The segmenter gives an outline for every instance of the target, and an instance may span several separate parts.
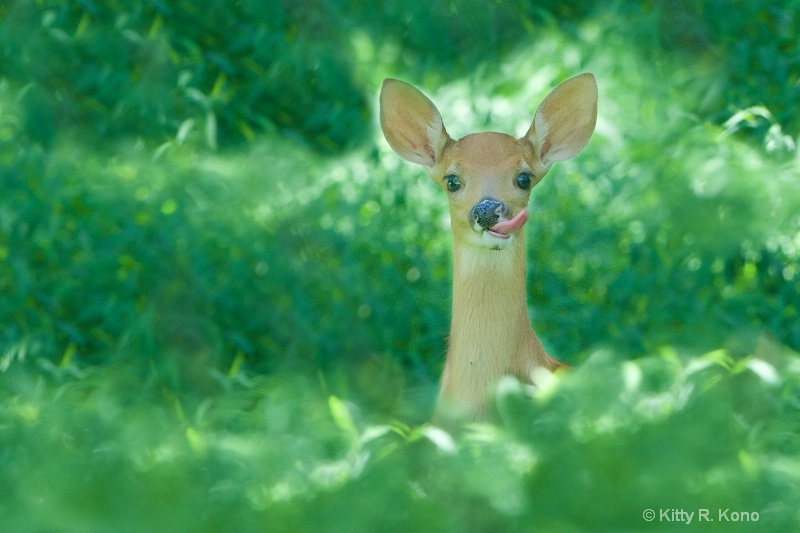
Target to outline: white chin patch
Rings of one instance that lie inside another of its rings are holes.
[[[481,245],[494,250],[501,250],[509,246],[514,241],[514,235],[511,235],[506,238],[497,237],[484,230],[479,237]]]

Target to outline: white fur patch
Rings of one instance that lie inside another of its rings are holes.
[[[459,270],[462,275],[471,275],[477,273],[491,272],[493,276],[500,278],[512,275],[515,258],[515,250],[508,248],[515,236],[512,235],[509,239],[499,239],[484,232],[475,246],[463,246],[458,254]]]
[[[445,141],[444,136],[444,126],[440,115],[436,109],[434,109],[430,122],[425,126],[425,130],[430,148],[433,153],[431,154],[432,160],[432,166],[439,162],[436,160],[441,156],[441,152]]]
[[[549,134],[551,128],[550,123],[546,120],[542,114],[537,113],[534,119],[534,123],[535,125],[534,130],[537,144],[540,147]]]

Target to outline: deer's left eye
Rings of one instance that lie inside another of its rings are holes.
[[[455,192],[461,188],[461,180],[456,176],[451,174],[444,177],[445,181],[447,190],[451,192]]]
[[[523,172],[518,175],[517,180],[517,184],[521,189],[526,190],[530,189],[531,185],[531,181],[532,175],[528,172]]]

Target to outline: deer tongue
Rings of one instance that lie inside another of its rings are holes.
[[[492,235],[499,238],[509,238],[511,234],[523,227],[528,218],[528,212],[527,208],[523,208],[515,217],[509,220],[500,221],[496,224],[487,230]]]

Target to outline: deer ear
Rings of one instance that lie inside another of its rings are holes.
[[[413,86],[397,79],[386,79],[383,83],[380,96],[380,120],[382,130],[387,141],[397,154],[409,161],[431,168],[439,161],[450,138],[445,129],[439,112],[432,102]]]
[[[584,73],[564,81],[549,93],[537,110],[532,124],[525,136],[537,151],[542,163],[548,167],[555,163],[575,156],[585,147],[594,130],[596,124],[598,92],[594,74]]]

